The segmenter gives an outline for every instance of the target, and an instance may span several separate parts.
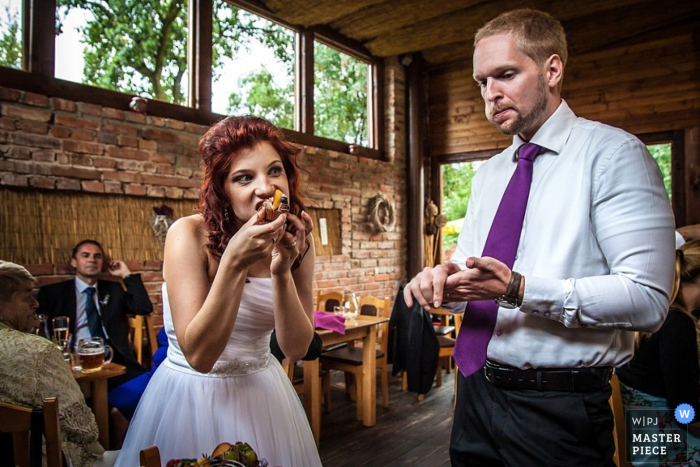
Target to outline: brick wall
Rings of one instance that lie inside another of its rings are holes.
[[[66,190],[96,193],[107,196],[115,194],[157,198],[158,203],[174,199],[197,199],[201,176],[196,149],[197,140],[208,127],[170,119],[156,117],[0,87],[0,190],[6,187],[42,190]],[[396,59],[386,62],[385,118],[387,163],[312,147],[304,147],[299,162],[304,174],[303,188],[310,207],[341,209],[342,255],[318,257],[314,282],[316,290],[341,290],[348,287],[361,295],[394,296],[399,284],[405,280],[405,129],[403,69]],[[385,195],[395,205],[396,223],[394,231],[374,235],[368,220],[367,202],[378,193]],[[158,313],[162,312],[160,292],[162,263],[122,257],[133,272],[141,273]],[[72,277],[72,268],[67,264],[26,264],[43,284]]]

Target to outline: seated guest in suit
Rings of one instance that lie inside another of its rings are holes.
[[[700,371],[697,355],[697,342],[695,321],[691,314],[694,309],[700,308],[700,239],[686,243],[676,250],[675,276],[669,313],[662,327],[654,334],[642,333],[637,334],[637,347],[633,360],[616,370],[620,381],[622,399],[626,410],[642,407],[653,407],[658,409],[656,417],[666,429],[677,433],[686,429],[675,423],[674,411],[681,403],[690,404],[695,410],[695,422],[689,425],[688,446],[678,446],[678,450],[667,449],[666,455],[644,458],[645,462],[676,464],[685,458],[681,465],[696,465],[700,460],[700,422],[697,422],[700,406],[698,386]],[[633,456],[633,461],[641,461],[641,456]]]
[[[139,274],[132,274],[123,261],[110,261],[106,269],[110,275],[121,278],[124,286],[117,281],[98,280],[99,275],[103,272],[103,248],[96,240],[83,240],[73,248],[71,263],[77,272],[74,279],[41,287],[38,294],[39,312],[51,318],[58,316],[68,316],[70,320],[70,345],[74,351],[80,339],[91,337],[103,337],[114,351],[113,362],[126,366],[126,374],[108,380],[109,389],[108,400],[110,405],[116,408],[129,420],[150,378],[149,371],[138,363],[128,340],[129,329],[126,314],[145,315],[153,312],[153,307]]]
[[[41,409],[45,397],[57,397],[58,401],[63,454],[74,467],[113,465],[117,452],[112,452],[103,459],[104,448],[98,442],[98,428],[93,414],[86,404],[82,393],[62,355],[54,343],[44,338],[28,332],[39,323],[35,311],[39,305],[32,293],[37,282],[25,268],[17,264],[0,260],[0,402],[12,404],[34,409]],[[2,454],[4,461],[7,453]]]

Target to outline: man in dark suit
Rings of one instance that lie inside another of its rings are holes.
[[[125,417],[130,418],[150,377],[149,371],[138,363],[128,340],[129,329],[126,314],[147,315],[154,310],[139,274],[132,274],[123,261],[110,261],[106,269],[109,274],[120,278],[122,282],[97,279],[103,270],[103,249],[96,240],[83,240],[73,248],[71,264],[76,269],[76,277],[70,280],[41,287],[38,294],[39,308],[37,312],[44,314],[51,318],[58,316],[69,316],[70,334],[69,346],[75,352],[79,339],[91,337],[103,337],[113,350],[113,362],[126,366],[126,374],[108,380],[109,393],[108,398],[110,405],[117,408]]]

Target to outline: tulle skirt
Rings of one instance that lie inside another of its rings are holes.
[[[170,459],[199,458],[204,454],[210,454],[220,442],[234,443],[240,441],[250,444],[260,458],[266,458],[270,466],[295,467],[310,467],[322,465],[310,427],[298,396],[279,363],[272,357],[267,367],[254,373],[222,377],[207,376],[178,368],[167,361],[156,371],[140,401],[115,467],[133,467],[139,465],[139,451],[145,447],[158,446],[163,466]]]

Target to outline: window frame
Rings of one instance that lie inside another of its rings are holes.
[[[685,173],[684,157],[685,151],[684,146],[685,138],[683,130],[673,130],[669,131],[646,133],[635,135],[646,145],[664,144],[671,143],[671,204],[677,226],[682,226],[686,225],[686,195],[684,187]]]
[[[254,0],[225,0],[232,5],[296,31],[297,37],[295,89],[295,129],[282,129],[286,136],[296,143],[382,161],[387,161],[384,149],[384,136],[383,61],[371,55],[361,43],[346,38],[330,28],[323,26],[306,28],[291,24],[274,16],[264,5]],[[313,45],[315,40],[369,63],[368,92],[368,139],[372,147],[350,145],[345,142],[314,135],[313,75],[314,71]],[[22,48],[23,70],[0,67],[0,86],[127,111],[133,95],[64,80],[55,77],[55,42],[54,37],[56,10],[56,0],[23,0],[22,31],[23,41]],[[212,30],[213,0],[189,0],[188,13],[190,33],[188,44],[188,63],[190,75],[188,107],[157,100],[148,100],[148,115],[206,125],[210,125],[226,116],[211,112],[212,56]],[[53,15],[41,13],[53,10]]]

